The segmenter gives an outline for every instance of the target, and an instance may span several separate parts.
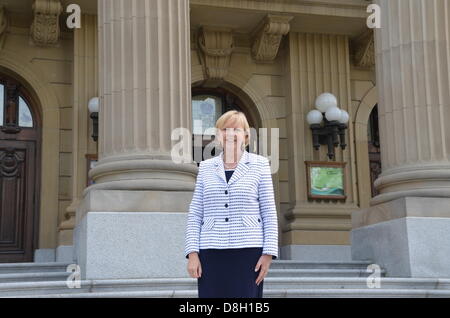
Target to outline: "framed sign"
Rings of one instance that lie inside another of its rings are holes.
[[[345,179],[344,172],[346,163],[342,162],[328,162],[306,161],[308,192],[308,199],[321,199],[344,200],[347,198],[345,191]]]
[[[86,154],[86,158],[87,166],[86,173],[87,187],[95,183],[92,179],[90,179],[88,174],[90,170],[91,169],[95,166],[98,160],[98,158],[96,154]]]

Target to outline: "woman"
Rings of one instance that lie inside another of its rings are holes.
[[[263,298],[263,281],[268,272],[272,259],[278,258],[278,223],[269,161],[265,157],[247,152],[245,148],[249,142],[249,125],[244,114],[238,111],[229,111],[220,117],[216,124],[218,139],[223,149],[220,155],[200,163],[195,189],[189,211],[186,233],[185,255],[188,260],[188,271],[191,277],[198,279],[198,293],[200,298]]]

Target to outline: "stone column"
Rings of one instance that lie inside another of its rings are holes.
[[[187,277],[183,252],[185,224],[188,209],[195,183],[197,168],[192,162],[176,163],[171,158],[172,147],[179,141],[171,141],[172,131],[177,128],[191,129],[190,81],[189,0],[115,0],[98,0],[99,71],[100,110],[99,117],[99,162],[89,173],[95,183],[84,191],[84,202],[77,210],[77,258],[84,278]],[[190,148],[187,157],[192,158]]]
[[[375,184],[380,194],[371,200],[371,208],[353,213],[352,252],[354,258],[369,258],[386,267],[390,276],[421,277],[450,277],[450,222],[450,127],[448,123],[450,116],[450,35],[449,27],[450,5],[446,0],[427,1],[423,0],[400,0],[396,1],[380,0],[375,2],[381,6],[382,27],[375,31],[376,68],[379,96],[379,112],[382,165],[383,172]]]

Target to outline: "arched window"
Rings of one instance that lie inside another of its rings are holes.
[[[216,122],[221,115],[230,110],[236,110],[244,112],[249,122],[250,127],[256,127],[252,116],[247,112],[247,108],[239,98],[231,92],[223,88],[215,88],[193,87],[192,90],[192,110],[193,152],[194,160],[198,163],[205,159],[203,155],[199,159],[198,153],[203,154],[205,147],[215,139],[213,135],[209,141],[207,137],[204,138],[204,134],[207,129],[214,128]],[[213,152],[210,154],[213,156],[218,155]],[[214,133],[213,129],[210,133]]]
[[[193,124],[193,133],[196,135],[200,135],[204,133],[205,129],[209,128],[214,127],[217,120],[223,113],[223,103],[222,98],[218,96],[205,94],[206,95],[200,94],[192,97],[192,112],[193,116],[192,120]]]
[[[19,100],[19,127],[25,127],[32,128],[33,126],[33,118],[28,104],[20,95]]]
[[[34,128],[34,122],[32,112],[28,102],[27,103],[26,97],[21,94],[18,86],[13,84],[8,85],[4,82],[0,82],[0,126],[2,126],[2,130],[26,128]]]

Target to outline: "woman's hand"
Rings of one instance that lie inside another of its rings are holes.
[[[200,260],[198,255],[199,254],[194,252],[194,253],[189,254],[188,268],[188,272],[191,277],[194,278],[200,278],[202,273],[202,270]]]
[[[267,255],[265,254],[261,256],[256,266],[255,271],[256,272],[260,269],[261,269],[260,273],[256,281],[256,283],[259,287],[259,285],[264,279],[267,274],[272,261],[272,255]]]

